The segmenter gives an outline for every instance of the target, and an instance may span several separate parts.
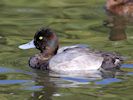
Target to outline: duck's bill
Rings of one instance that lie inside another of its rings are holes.
[[[31,41],[25,44],[19,46],[20,49],[26,49],[35,48],[35,46],[33,42],[34,40]]]

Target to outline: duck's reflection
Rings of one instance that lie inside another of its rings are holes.
[[[130,25],[130,22],[133,26],[133,10],[130,8],[133,8],[132,6],[133,4],[132,0],[116,0],[118,1],[114,0],[116,1],[112,0],[107,0],[106,7],[105,6],[106,13],[108,17],[107,20],[104,21],[104,26],[108,27],[110,30],[109,35],[109,39],[112,41],[124,40],[127,39],[126,30],[127,26]],[[121,11],[120,9],[121,7]]]
[[[33,100],[52,100],[52,96],[56,93],[57,89],[57,87],[56,87],[54,82],[51,82],[52,77],[49,77],[49,76],[48,72],[43,72],[35,70],[34,71],[35,74],[33,76],[33,80],[34,80],[36,84],[34,85],[38,86],[42,86],[44,88],[40,88],[42,89],[38,91],[34,91],[32,94],[32,96],[29,100],[31,100],[32,97],[32,99]]]
[[[83,76],[83,75],[80,76],[76,74],[74,74],[74,76],[61,75],[51,72],[46,72],[36,71],[34,72],[35,74],[33,78],[35,80],[36,84],[36,86],[42,86],[43,88],[39,91],[34,91],[32,94],[32,98],[31,96],[30,100],[32,99],[31,98],[33,99],[32,100],[52,100],[53,96],[61,96],[61,95],[58,90],[60,88],[67,88],[84,86],[85,84],[89,84],[91,82],[97,82],[95,81],[100,80],[104,78],[109,79],[107,78],[112,78],[112,79],[111,82],[107,80],[106,81],[110,82],[110,83],[114,81],[115,82],[117,81],[113,79],[115,76],[115,75],[119,73],[123,73],[123,72],[119,70],[120,71],[113,71],[115,70],[109,71],[102,70],[98,72],[88,73],[88,74],[86,73],[87,76]],[[95,77],[92,77],[93,76]]]
[[[109,15],[111,16],[108,16],[107,20],[104,21],[104,26],[109,28],[110,30],[109,35],[109,39],[112,41],[116,41],[128,39],[127,38],[126,32],[127,26],[133,25],[133,16],[132,18],[128,17],[119,16],[115,16]]]
[[[109,39],[112,41],[122,40],[127,39],[126,33],[126,29],[127,21],[124,17],[114,16],[109,16],[109,17],[104,23],[104,25],[110,29],[109,35]]]

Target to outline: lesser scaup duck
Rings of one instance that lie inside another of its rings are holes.
[[[89,71],[95,71],[100,69],[101,68],[107,70],[115,69],[119,69],[121,65],[122,61],[122,58],[118,55],[115,53],[106,52],[93,50],[89,48],[85,45],[78,44],[76,45],[63,47],[59,49],[59,44],[58,39],[55,33],[51,29],[47,28],[43,28],[36,32],[36,33],[34,37],[34,41],[33,39],[30,43],[19,46],[19,48],[24,49],[32,48],[35,47],[40,50],[40,53],[35,55],[29,59],[29,66],[34,69],[46,69],[59,73],[68,73],[79,72],[83,73]],[[28,45],[32,45],[31,47]]]
[[[125,16],[132,16],[133,18],[133,0],[107,0],[106,5],[106,10],[111,13],[116,15]]]

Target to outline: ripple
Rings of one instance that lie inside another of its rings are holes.
[[[78,78],[70,77],[62,77],[63,80],[72,81],[77,82],[86,83],[87,82],[88,84],[89,80],[89,79]]]
[[[121,79],[113,78],[106,78],[108,79],[104,79],[100,81],[95,82],[95,84],[100,85],[105,85],[110,84],[116,82],[121,82],[122,80]]]
[[[0,73],[21,73],[29,75],[32,75],[32,72],[25,71],[17,69],[13,69],[4,67],[0,67]]]
[[[22,90],[33,90],[36,91],[34,90],[38,91],[42,89],[43,88],[45,87],[43,86],[30,86],[32,87],[27,87]]]
[[[32,82],[31,80],[0,80],[0,85],[5,85],[9,84],[7,85],[15,84],[19,84],[23,83]]]
[[[9,68],[0,67],[0,73],[6,73],[13,72],[17,72],[13,69]]]
[[[133,64],[124,64],[120,67],[125,68],[133,68]]]
[[[133,75],[133,72],[128,72],[127,75]]]

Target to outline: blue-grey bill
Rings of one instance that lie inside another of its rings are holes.
[[[20,45],[19,48],[22,49],[26,49],[35,48],[35,46],[33,42],[34,40],[31,41],[25,44]]]

